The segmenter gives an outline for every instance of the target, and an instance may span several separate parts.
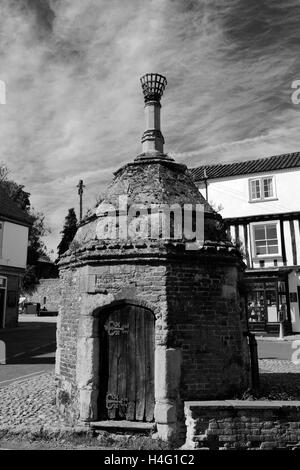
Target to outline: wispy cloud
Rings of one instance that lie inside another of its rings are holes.
[[[5,161],[12,171],[12,176],[31,192],[34,205],[47,214],[48,222],[53,231],[48,241],[51,248],[55,248],[67,209],[77,205],[76,183],[83,178],[86,185],[85,207],[93,205],[96,196],[110,180],[113,171],[122,164],[133,159],[140,151],[140,138],[143,131],[143,107],[138,78],[148,71],[157,71],[168,76],[168,85],[163,102],[163,131],[166,141],[166,150],[191,166],[204,162],[258,157],[299,150],[300,108],[291,103],[291,82],[300,78],[298,55],[300,7],[298,0],[279,1],[275,0],[230,0],[226,2],[210,0],[85,0],[2,0],[0,20],[0,78],[7,83],[7,104],[0,107],[0,161]]]

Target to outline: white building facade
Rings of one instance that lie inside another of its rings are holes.
[[[21,278],[25,271],[27,258],[28,234],[31,221],[30,217],[15,204],[7,195],[4,190],[0,187],[0,328],[11,327],[17,326],[18,320],[18,305],[21,283]]]
[[[228,228],[228,233],[232,241],[240,246],[247,268],[245,272],[248,294],[248,316],[250,329],[255,330],[278,331],[280,321],[285,320],[286,332],[300,333],[300,170],[300,152],[244,162],[201,166],[190,170],[200,190],[214,208],[218,208]]]

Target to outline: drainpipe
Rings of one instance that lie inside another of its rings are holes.
[[[257,342],[254,334],[249,332],[248,331],[249,344],[250,354],[251,368],[252,389],[257,390],[259,389],[259,368],[258,359],[257,346]]]
[[[253,390],[258,390],[260,385],[259,374],[259,367],[257,347],[257,342],[256,338],[254,334],[250,332],[247,306],[248,304],[248,295],[247,292],[244,298],[245,300],[245,304],[246,324],[247,330],[246,335],[248,338],[249,349],[250,355],[251,379],[251,383]]]

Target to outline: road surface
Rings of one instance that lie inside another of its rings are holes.
[[[288,341],[274,340],[275,341],[267,340],[261,340],[256,337],[258,346],[258,355],[260,359],[274,359],[287,360],[291,361],[292,354],[296,350],[292,348],[292,341]],[[300,340],[297,339],[298,343],[297,348],[298,350],[300,346]]]
[[[20,315],[20,319],[18,328],[0,330],[0,340],[5,342],[6,348],[6,365],[0,364],[0,387],[7,385],[15,380],[36,375],[42,372],[49,372],[54,370],[56,342],[56,325],[57,317],[38,317],[30,315]]]

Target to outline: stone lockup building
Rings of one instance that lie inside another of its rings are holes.
[[[60,270],[62,297],[58,323],[56,372],[57,378],[57,403],[66,421],[90,423],[109,420],[153,422],[159,437],[169,440],[182,430],[184,401],[232,397],[248,386],[249,364],[245,315],[239,292],[239,286],[243,265],[239,253],[228,240],[221,219],[203,198],[194,183],[185,165],[177,163],[163,151],[164,139],[160,129],[160,102],[167,80],[159,74],[146,74],[141,80],[145,103],[146,129],[142,138],[143,152],[116,172],[103,200],[89,218],[82,221],[71,247],[60,260]]]

